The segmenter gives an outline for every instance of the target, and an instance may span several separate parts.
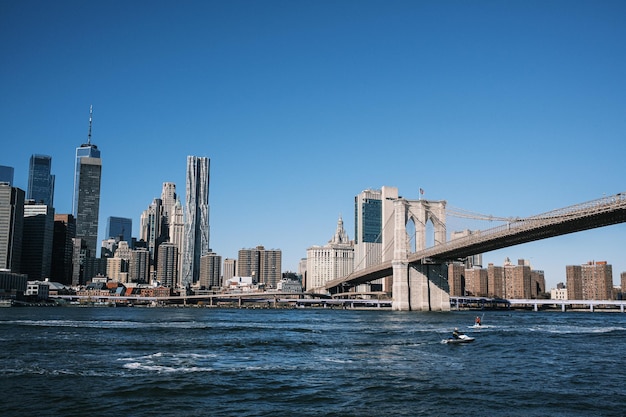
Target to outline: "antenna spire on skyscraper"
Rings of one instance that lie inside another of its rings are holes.
[[[90,105],[89,125],[88,138],[88,142],[86,143],[90,144],[91,142],[92,123],[92,113],[93,115],[92,109],[92,105]]]

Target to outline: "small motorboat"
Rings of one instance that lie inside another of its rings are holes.
[[[460,334],[457,338],[453,338],[443,339],[440,343],[447,344],[461,344],[470,343],[474,341],[475,339],[466,335],[462,334]]]

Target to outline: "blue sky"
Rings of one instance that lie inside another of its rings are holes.
[[[283,250],[283,269],[295,271],[308,246],[325,244],[333,235],[340,214],[350,237],[354,237],[354,196],[365,189],[396,186],[403,197],[416,200],[420,186],[426,199],[446,200],[450,207],[503,217],[532,215],[625,191],[626,73],[626,3],[619,1],[193,1],[60,1],[0,0],[0,140],[0,165],[14,166],[16,186],[26,189],[29,157],[35,153],[51,155],[56,182],[55,207],[57,212],[70,213],[75,149],[87,139],[89,106],[94,108],[92,140],[101,150],[103,163],[99,237],[103,237],[108,216],[132,217],[136,236],[141,213],[160,194],[163,181],[173,181],[184,199],[186,155],[211,157],[210,214],[211,248],[223,257],[236,258],[238,249],[260,245]],[[486,253],[483,261],[502,265],[504,257],[529,259],[534,268],[545,270],[548,288],[565,279],[565,266],[603,259],[613,265],[615,284],[626,267],[626,225],[617,225]],[[448,231],[498,225],[449,217]]]

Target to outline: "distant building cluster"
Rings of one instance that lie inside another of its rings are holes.
[[[91,139],[93,114],[90,108],[88,140],[76,148],[72,213],[63,214],[55,213],[54,206],[55,177],[52,173],[52,157],[45,155],[32,155],[29,166],[28,187],[26,191],[13,186],[14,167],[0,166],[0,299],[47,294],[40,285],[70,288],[77,293],[124,288],[125,293],[138,292],[140,288],[163,288],[158,293],[198,291],[221,291],[230,287],[230,280],[236,276],[250,278],[250,284],[267,290],[285,286],[293,290],[294,284],[301,286],[297,276],[286,280],[281,272],[281,251],[277,249],[266,250],[263,246],[239,250],[239,260],[225,259],[222,269],[222,257],[210,250],[209,203],[210,159],[206,157],[188,156],[186,170],[186,192],[184,204],[178,197],[175,183],[164,182],[160,198],[155,198],[140,215],[139,236],[133,238],[133,219],[116,216],[108,217],[105,239],[101,243],[99,258],[97,252],[102,163],[101,152]]]
[[[528,260],[519,259],[516,265],[506,259],[503,266],[497,266],[491,263],[486,268],[476,265],[469,266],[462,263],[451,263],[448,267],[448,280],[451,296],[470,296],[511,299],[529,299],[541,297],[545,292],[545,285],[544,272],[532,269]]]
[[[394,260],[395,239],[396,205],[405,203],[395,187],[365,190],[354,197],[354,240],[349,239],[340,215],[334,233],[325,245],[309,247],[297,273],[282,273],[282,253],[280,249],[267,249],[263,246],[239,250],[237,259],[223,258],[210,247],[209,206],[210,158],[188,155],[186,163],[185,200],[181,201],[174,183],[164,181],[160,197],[155,197],[139,217],[139,237],[133,237],[133,220],[127,217],[108,216],[105,239],[101,242],[99,258],[97,250],[102,164],[101,151],[91,140],[92,112],[90,108],[88,140],[75,149],[72,213],[56,213],[54,207],[55,177],[52,173],[52,157],[35,153],[30,159],[27,191],[14,187],[14,167],[0,166],[0,298],[50,294],[40,285],[54,286],[79,293],[87,291],[163,294],[277,290],[294,292],[322,290],[328,283],[369,267]],[[483,269],[481,253],[460,262],[449,263],[447,274],[450,295],[507,298],[540,298],[546,295],[544,272],[532,269],[528,261],[520,260],[515,265],[507,259],[502,267],[491,264]],[[553,292],[553,298],[584,299],[612,299],[619,296],[612,285],[612,267],[605,262],[592,262],[584,265],[566,266],[567,283]],[[445,201],[422,200],[420,188],[420,199],[412,201],[406,230],[407,250],[413,252],[426,248],[426,226],[430,223],[434,230],[434,244],[445,242]],[[371,294],[392,294],[393,277],[385,277],[345,290]],[[451,239],[463,238],[474,231],[451,232]],[[622,288],[626,288],[626,274],[621,273]]]

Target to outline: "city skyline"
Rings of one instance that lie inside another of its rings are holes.
[[[2,53],[7,62],[0,71],[5,100],[0,102],[0,136],[4,140],[0,165],[15,167],[14,185],[27,191],[29,158],[34,154],[51,155],[55,186],[55,213],[71,213],[74,148],[88,139],[87,108],[94,104],[93,140],[104,153],[97,247],[104,237],[108,216],[133,218],[133,236],[138,236],[139,215],[160,193],[164,181],[184,187],[186,155],[205,155],[212,160],[211,217],[211,249],[224,258],[235,258],[238,250],[261,245],[283,251],[283,269],[295,271],[309,246],[325,244],[342,215],[348,235],[354,237],[354,196],[367,189],[396,186],[403,197],[432,199],[448,201],[448,206],[501,217],[526,217],[624,191],[625,168],[621,162],[625,126],[625,45],[626,30],[621,22],[626,6],[618,2],[491,3],[353,2],[284,3],[280,2],[192,2],[180,7],[137,2],[118,8],[102,4],[42,3],[35,8],[20,2],[2,4],[0,32]],[[565,266],[603,260],[613,265],[615,285],[625,268],[626,226],[617,225],[526,244],[484,254],[483,263],[501,264],[506,257],[528,259],[536,269],[545,270],[547,288],[565,280]],[[473,223],[448,217],[448,231],[492,228],[489,222]]]

